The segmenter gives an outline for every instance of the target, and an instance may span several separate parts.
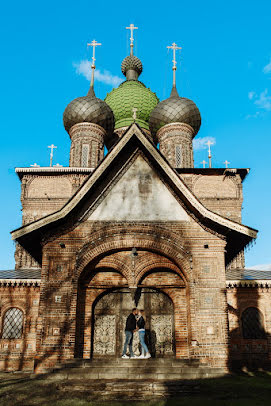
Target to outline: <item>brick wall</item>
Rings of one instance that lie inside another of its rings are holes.
[[[6,312],[10,309],[15,307],[19,309],[23,312],[23,326],[21,338],[11,339],[0,338],[0,370],[33,370],[34,363],[34,359],[36,352],[36,329],[38,318],[39,299],[40,293],[38,286],[13,286],[9,284],[1,284],[0,289],[0,319],[1,337],[3,332],[3,324]]]
[[[271,303],[271,296],[270,287],[265,283],[255,284],[251,286],[245,285],[245,282],[242,282],[241,286],[238,287],[232,283],[227,290],[228,317],[229,327],[229,349],[230,367],[234,368],[255,367],[270,367],[271,363],[271,317],[270,313]],[[242,326],[242,315],[245,310],[251,307],[258,309],[262,317],[264,333],[264,337],[256,339],[244,338]]]

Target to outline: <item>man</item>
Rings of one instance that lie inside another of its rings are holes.
[[[136,326],[136,316],[138,312],[136,308],[133,308],[131,314],[127,317],[125,329],[125,341],[122,356],[122,358],[127,359],[129,358],[126,354],[127,350],[127,346],[129,345],[130,358],[136,358],[135,357],[135,355],[134,355],[132,346],[133,342],[133,334],[137,327]]]

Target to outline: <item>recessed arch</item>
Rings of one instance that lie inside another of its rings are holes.
[[[182,276],[185,281],[188,281],[189,277],[188,277],[191,267],[191,257],[187,251],[183,248],[180,240],[176,239],[176,235],[168,233],[164,230],[159,229],[161,234],[148,233],[141,229],[139,230],[128,231],[124,229],[117,229],[112,228],[111,230],[102,230],[92,235],[92,241],[85,243],[77,255],[76,272],[78,277],[90,262],[97,261],[107,254],[119,251],[129,251],[134,247],[140,250],[146,250],[157,254],[169,259],[173,263],[175,263],[177,269],[181,270]]]

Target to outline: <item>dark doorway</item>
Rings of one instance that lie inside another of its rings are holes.
[[[126,319],[135,305],[130,289],[124,288],[108,293],[95,302],[93,307],[92,344],[92,357],[119,357],[122,351],[124,339],[124,331]],[[137,308],[145,310],[146,320],[146,336],[145,340],[153,357],[171,357],[175,356],[174,310],[172,301],[167,295],[160,291],[148,288],[142,288],[137,295]],[[138,335],[136,332],[134,335],[133,345],[135,354],[139,356],[140,350]]]

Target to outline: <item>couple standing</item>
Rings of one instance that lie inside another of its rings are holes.
[[[149,351],[145,342],[145,327],[144,310],[138,310],[137,308],[133,308],[131,314],[127,317],[125,331],[125,341],[122,356],[122,358],[129,358],[126,354],[127,350],[127,346],[129,346],[130,358],[151,358]],[[139,334],[139,339],[141,346],[141,355],[138,357],[134,355],[132,346],[133,342],[133,335],[137,330]]]

